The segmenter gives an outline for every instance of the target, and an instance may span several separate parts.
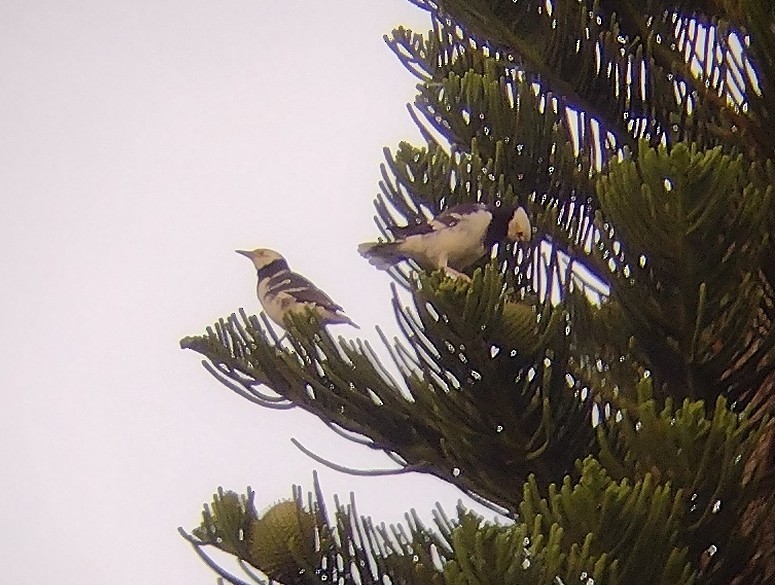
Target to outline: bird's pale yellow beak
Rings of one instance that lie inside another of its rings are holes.
[[[243,250],[235,250],[235,252],[242,255],[252,259],[252,252]]]

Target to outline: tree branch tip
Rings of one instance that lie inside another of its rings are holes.
[[[177,530],[180,535],[188,542],[193,546],[198,547],[204,546],[205,544],[204,542],[198,539],[194,536],[190,534],[180,525]]]
[[[356,476],[370,477],[375,476],[398,475],[417,470],[409,467],[397,469],[369,470],[361,470],[343,466],[328,460],[308,449],[303,445],[296,438],[292,437],[291,442],[303,453],[315,461],[335,471]]]
[[[192,347],[195,343],[201,337],[197,336],[186,336],[180,339],[179,344],[181,349],[194,349]]]

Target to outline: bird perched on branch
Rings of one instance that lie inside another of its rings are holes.
[[[467,203],[453,206],[426,222],[388,228],[396,239],[392,242],[369,242],[358,245],[358,251],[373,265],[383,270],[402,260],[412,259],[426,270],[442,269],[456,277],[465,276],[460,273],[481,258],[495,243],[509,241],[528,241],[531,236],[531,224],[523,207],[503,205],[497,207],[478,203]]]
[[[251,251],[237,250],[236,252],[250,259],[256,268],[258,277],[257,294],[259,301],[269,318],[283,328],[287,326],[285,319],[291,313],[303,314],[308,310],[312,310],[323,325],[346,323],[359,328],[350,318],[343,314],[341,306],[336,303],[324,292],[304,277],[290,270],[284,257],[274,250],[259,248]]]

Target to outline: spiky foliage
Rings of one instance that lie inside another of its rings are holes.
[[[669,405],[657,414],[653,400],[644,399],[640,408],[618,423],[610,419],[599,431],[600,462],[591,456],[576,463],[576,480],[566,475],[561,486],[542,487],[532,474],[514,497],[520,499],[518,519],[507,525],[491,525],[461,507],[458,519],[451,522],[440,509],[435,512],[436,532],[427,531],[414,513],[407,515],[408,532],[400,525],[388,529],[356,514],[354,503],[344,507],[337,502],[334,516],[328,515],[320,489],[304,503],[299,488],[295,489],[295,501],[280,502],[260,516],[255,510],[252,492],[244,496],[220,490],[204,511],[202,522],[187,539],[207,561],[232,583],[239,579],[214,565],[202,548],[210,544],[237,557],[250,576],[253,568],[280,582],[302,583],[351,579],[365,583],[433,583],[552,584],[592,579],[598,583],[697,583],[700,573],[705,583],[725,583],[754,555],[751,545],[736,535],[737,520],[757,490],[756,482],[744,481],[745,464],[764,426],[729,412],[722,398],[709,418],[701,402],[686,401],[678,410]],[[650,392],[650,381],[641,382],[642,394]]]
[[[207,369],[232,390],[261,405],[276,408],[303,407],[349,439],[388,453],[403,469],[434,474],[505,514],[508,525],[490,524],[462,510],[455,521],[438,514],[435,532],[409,517],[409,532],[382,530],[343,506],[329,519],[320,492],[303,507],[298,495],[292,531],[260,520],[249,497],[219,493],[191,541],[200,553],[208,543],[287,583],[318,579],[419,583],[767,583],[775,579],[772,414],[775,402],[775,292],[774,118],[775,12],[767,1],[546,0],[412,0],[431,14],[432,30],[424,36],[398,28],[386,42],[421,83],[411,113],[427,141],[423,146],[402,145],[387,153],[376,204],[378,228],[389,240],[391,225],[418,221],[459,202],[520,203],[528,209],[536,231],[531,245],[501,245],[471,271],[471,283],[404,267],[391,272],[408,297],[395,288],[393,308],[405,340],[383,340],[395,365],[389,369],[366,341],[334,339],[313,320],[297,318],[282,342],[265,320],[241,313],[219,321],[203,335],[184,339],[181,345],[205,355]],[[255,552],[256,533],[278,532],[287,565]]]

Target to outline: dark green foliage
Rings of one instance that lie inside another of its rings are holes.
[[[367,437],[369,446],[390,451],[402,465],[432,473],[513,512],[519,503],[514,499],[527,473],[534,472],[546,483],[573,469],[575,459],[587,453],[595,435],[590,422],[592,392],[580,400],[583,380],[577,372],[573,386],[568,383],[572,342],[568,332],[569,311],[564,305],[510,300],[503,294],[503,276],[490,267],[477,273],[470,284],[436,276],[422,277],[414,296],[416,312],[400,308],[396,297],[396,312],[410,346],[395,341],[390,349],[403,383],[399,385],[387,372],[367,343],[335,340],[315,323],[300,319],[287,347],[276,343],[255,317],[233,316],[210,329],[207,336],[183,339],[183,345],[207,355],[219,376],[227,376],[234,390],[270,405],[269,398],[255,389],[267,379],[278,396],[307,409],[340,428]]]
[[[600,460],[589,457],[577,464],[577,479],[566,476],[560,486],[541,487],[532,474],[523,485],[517,520],[506,525],[492,525],[462,508],[456,521],[449,521],[439,510],[436,533],[427,531],[414,515],[407,515],[409,534],[401,527],[375,527],[369,519],[355,515],[354,505],[337,506],[333,521],[327,515],[320,490],[304,504],[297,489],[295,499],[298,516],[315,520],[297,522],[289,513],[294,529],[273,528],[275,533],[291,535],[277,540],[299,573],[291,582],[334,580],[357,569],[362,583],[379,582],[386,574],[395,583],[556,583],[555,576],[568,583],[591,578],[597,583],[696,583],[699,560],[711,550],[702,572],[703,583],[724,583],[752,556],[751,546],[735,536],[738,517],[756,494],[757,483],[744,481],[744,464],[765,426],[728,412],[721,398],[711,418],[706,417],[702,403],[686,401],[680,409],[665,408],[657,415],[646,379],[640,392],[643,402],[636,412],[610,418],[597,431],[602,450]],[[272,576],[279,562],[273,558],[270,569],[252,544],[258,531],[267,529],[264,517],[256,513],[250,491],[244,498],[221,490],[205,510],[202,523],[189,538],[195,547],[212,544]],[[295,532],[306,530],[305,538],[292,538]],[[643,566],[654,567],[654,572],[643,572]]]
[[[272,408],[304,407],[338,432],[363,445],[386,452],[404,470],[432,473],[503,513],[503,524],[492,524],[463,509],[453,521],[438,512],[435,531],[408,515],[408,529],[378,527],[342,505],[329,518],[319,491],[304,505],[296,492],[298,527],[314,531],[313,542],[285,538],[294,570],[256,558],[251,535],[283,531],[262,524],[250,497],[220,492],[192,538],[197,551],[210,544],[285,582],[330,581],[455,584],[770,583],[775,577],[772,479],[772,417],[775,401],[775,284],[774,121],[775,13],[765,0],[708,0],[661,2],[654,0],[412,0],[430,13],[432,29],[425,37],[399,27],[385,41],[420,82],[411,113],[427,142],[420,147],[404,143],[386,154],[374,218],[384,238],[391,239],[390,226],[421,221],[457,203],[520,204],[527,209],[535,231],[530,244],[501,244],[469,270],[470,282],[418,271],[411,263],[390,270],[397,281],[392,305],[404,340],[382,339],[395,367],[387,368],[367,341],[335,339],[313,319],[295,318],[282,342],[267,321],[239,312],[180,344],[205,356],[208,370],[231,389],[255,403]],[[314,530],[302,519],[314,517]]]
[[[210,506],[205,506],[202,522],[192,535],[182,534],[202,556],[204,546],[212,545],[236,556],[242,569],[257,582],[266,582],[253,571],[257,568],[270,578],[284,583],[307,584],[355,579],[364,584],[384,583],[387,578],[393,583],[442,583],[439,565],[441,559],[449,554],[449,545],[442,536],[430,535],[415,514],[407,514],[408,533],[403,526],[375,526],[370,519],[357,515],[354,502],[344,506],[337,500],[333,514],[329,515],[316,481],[316,494],[310,494],[305,503],[300,489],[294,489],[294,499],[277,503],[261,515],[255,511],[251,490],[245,497],[219,489]],[[204,557],[228,582],[239,583],[239,579],[213,563],[210,558]],[[439,523],[451,531],[452,525],[439,514]]]
[[[690,391],[690,395],[710,399],[725,391],[734,397],[747,388],[758,367],[762,354],[772,354],[773,332],[757,339],[750,336],[768,309],[759,269],[764,263],[769,237],[768,215],[773,205],[773,184],[756,186],[753,167],[740,156],[723,155],[720,148],[701,152],[678,143],[672,150],[642,148],[640,157],[613,165],[597,184],[601,209],[614,229],[600,230],[605,249],[619,250],[607,258],[611,271],[612,296],[620,302],[638,343],[664,381]],[[735,373],[721,377],[732,362],[736,364]],[[756,353],[746,356],[756,343]],[[634,193],[631,185],[640,185]]]

